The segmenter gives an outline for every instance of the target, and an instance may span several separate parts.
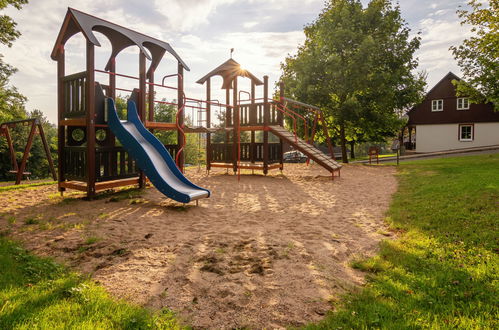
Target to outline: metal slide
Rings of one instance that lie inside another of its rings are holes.
[[[136,161],[139,167],[146,175],[154,186],[162,193],[166,196],[181,203],[186,203],[203,198],[208,198],[211,192],[194,184],[187,179],[178,168],[170,155],[162,143],[150,132],[143,125],[138,115],[136,105],[134,101],[128,101],[127,108],[127,121],[120,120],[117,114],[113,99],[109,98],[106,100],[108,119],[108,124],[112,132],[119,140],[127,151]]]

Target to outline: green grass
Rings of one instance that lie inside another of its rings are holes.
[[[499,154],[419,161],[401,165],[399,169],[399,188],[390,207],[388,220],[393,230],[400,232],[399,239],[383,241],[379,255],[368,260],[358,260],[352,263],[353,267],[368,272],[368,283],[364,289],[346,296],[324,322],[306,327],[310,329],[369,329],[373,328],[394,329],[450,328],[471,329],[499,329],[498,295],[499,263],[498,253],[499,199]]]
[[[366,156],[362,156],[354,158],[355,159],[350,159],[350,161],[354,161],[367,160],[369,159],[369,156],[367,154]],[[390,153],[392,154],[387,154],[379,155],[379,158],[395,157],[398,154],[394,153]],[[374,156],[373,160],[376,161],[375,157]]]
[[[57,183],[57,181],[49,181],[47,182],[40,182],[29,184],[12,185],[4,186],[0,186],[0,193],[3,192],[14,190],[30,188],[35,187],[48,185],[52,185]]]
[[[172,312],[165,310],[155,313],[134,305],[111,299],[100,286],[89,280],[70,272],[66,269],[50,260],[37,257],[30,254],[13,242],[4,237],[0,237],[0,329],[61,329],[65,328],[78,329],[181,329]]]

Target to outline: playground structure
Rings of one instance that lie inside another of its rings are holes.
[[[182,175],[187,132],[206,135],[207,158],[207,170],[216,167],[230,168],[239,173],[240,169],[261,169],[266,174],[268,170],[276,168],[283,169],[283,142],[288,143],[331,172],[333,179],[335,173],[339,173],[341,166],[335,160],[322,114],[318,108],[285,98],[282,83],[279,100],[269,99],[268,76],[261,81],[231,59],[215,69],[199,80],[200,85],[206,83],[206,101],[187,97],[184,91],[184,72],[190,70],[169,44],[115,24],[73,9],[69,7],[51,55],[57,63],[58,99],[58,114],[59,190],[74,189],[85,191],[90,199],[99,191],[134,184],[144,187],[146,180],[146,174],[159,171],[153,158],[163,158],[161,165],[167,164],[168,175],[159,181],[168,186],[175,185],[171,180],[189,181]],[[80,31],[86,40],[86,71],[65,76],[65,43]],[[135,143],[147,135],[141,128],[145,130],[164,130],[177,132],[177,144],[164,146],[180,171],[172,167],[156,141],[149,141],[160,157],[153,156]],[[128,92],[134,105],[128,104],[128,127],[133,123],[140,134],[123,132],[117,120],[112,128],[109,119],[114,116],[114,103],[106,102],[106,98],[115,99],[117,91]],[[116,73],[116,56],[128,46],[137,46],[139,50],[139,77]],[[101,46],[93,31],[99,32],[110,40],[112,51],[104,70],[97,69],[95,61],[95,46]],[[155,83],[155,71],[167,52],[177,61],[177,72],[163,77],[161,83]],[[154,109],[157,104],[173,105],[177,110],[174,122],[155,121]],[[221,75],[226,95],[226,104],[211,99],[211,77]],[[330,158],[312,145],[319,121],[321,122],[331,153]],[[160,89],[176,90],[176,100],[171,102],[155,99],[156,93]],[[214,105],[224,109],[224,123],[216,125],[211,120]],[[138,88],[128,89],[116,86],[117,77],[138,81]],[[190,127],[184,124],[186,108],[197,110],[198,118]],[[238,76],[251,79],[251,92],[238,90]],[[218,132],[225,132],[225,143],[212,143],[211,136]],[[241,131],[251,133],[251,143],[241,143]],[[96,73],[108,75],[106,84],[95,81]],[[117,144],[116,136],[119,132],[132,138]],[[256,86],[263,86],[263,98],[259,99],[255,97]],[[263,134],[263,143],[255,143],[255,134],[260,130]],[[176,78],[176,86],[165,85],[165,79]],[[279,138],[279,143],[269,143],[269,133]],[[307,110],[304,116],[291,109],[292,106]],[[137,118],[130,118],[130,111],[136,104]],[[285,120],[292,128],[293,133],[284,128]],[[306,136],[303,141],[299,136],[300,130]],[[148,157],[147,164],[137,157]],[[248,99],[241,99],[241,93],[249,95]],[[146,68],[147,58],[151,64]]]
[[[38,118],[27,119],[14,121],[4,122],[0,124],[0,137],[5,135],[9,150],[9,156],[11,160],[12,168],[8,173],[14,174],[16,178],[15,183],[17,186],[21,183],[23,176],[28,176],[32,173],[26,171],[26,167],[32,145],[35,135],[39,135],[41,139],[48,162],[51,173],[54,180],[57,180],[57,175],[54,166],[50,151],[41,122]],[[10,129],[17,126],[30,126],[30,131],[20,164],[18,162],[16,157]]]

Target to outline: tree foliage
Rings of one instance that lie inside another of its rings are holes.
[[[472,10],[458,10],[459,17],[463,19],[461,24],[468,24],[472,26],[471,30],[475,35],[465,40],[461,45],[451,47],[454,56],[462,70],[465,78],[461,81],[455,81],[457,88],[457,92],[459,96],[469,96],[471,101],[475,103],[480,103],[493,102],[495,111],[499,111],[499,0],[490,0],[488,4],[484,6],[479,0],[470,0],[468,3]]]
[[[421,100],[425,81],[424,74],[413,74],[418,64],[413,54],[420,46],[420,36],[410,37],[410,30],[401,16],[399,7],[392,5],[390,0],[373,0],[365,8],[359,0],[330,0],[314,23],[305,27],[306,40],[295,56],[288,56],[282,66],[282,79],[286,85],[286,95],[301,101],[319,106],[325,113],[333,136],[338,136],[342,147],[343,160],[346,161],[346,141],[358,139],[360,135],[365,139],[381,139],[396,132],[401,127],[400,112]]]
[[[10,17],[6,15],[0,15],[0,43],[1,43],[11,48],[13,41],[17,39],[21,34],[16,28],[17,23]],[[0,10],[2,10],[9,6],[9,5],[14,7],[19,10],[20,10],[23,5],[28,3],[28,0],[0,0]]]

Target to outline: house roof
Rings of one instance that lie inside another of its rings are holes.
[[[427,95],[431,93],[437,86],[445,80],[449,78],[452,78],[458,81],[462,79],[456,75],[452,72],[448,72],[443,78],[438,81],[426,94]]]
[[[425,98],[439,85],[448,78],[451,78],[459,81],[461,78],[457,76],[457,75],[450,71],[447,74],[437,82],[426,94]],[[407,110],[407,115],[413,111],[419,104],[415,106],[413,106],[408,112]]]
[[[110,22],[85,13],[72,8],[68,8],[63,24],[57,38],[51,54],[51,59],[56,60],[59,53],[67,41],[74,35],[81,32],[87,40],[96,46],[101,46],[98,40],[93,32],[96,31],[102,33],[110,40],[112,47],[112,52],[105,69],[109,71],[112,60],[124,49],[135,44],[140,50],[151,62],[149,70],[154,70],[159,64],[166,51],[172,54],[182,65],[185,69],[189,71],[188,67],[185,63],[169,44],[165,42]]]
[[[246,77],[250,79],[257,85],[262,85],[263,82],[247,70],[241,68],[240,64],[231,58],[223,63],[196,82],[200,84],[204,84],[207,80],[213,76],[219,75],[223,78],[223,82],[222,89],[232,89],[232,82],[237,76]]]

